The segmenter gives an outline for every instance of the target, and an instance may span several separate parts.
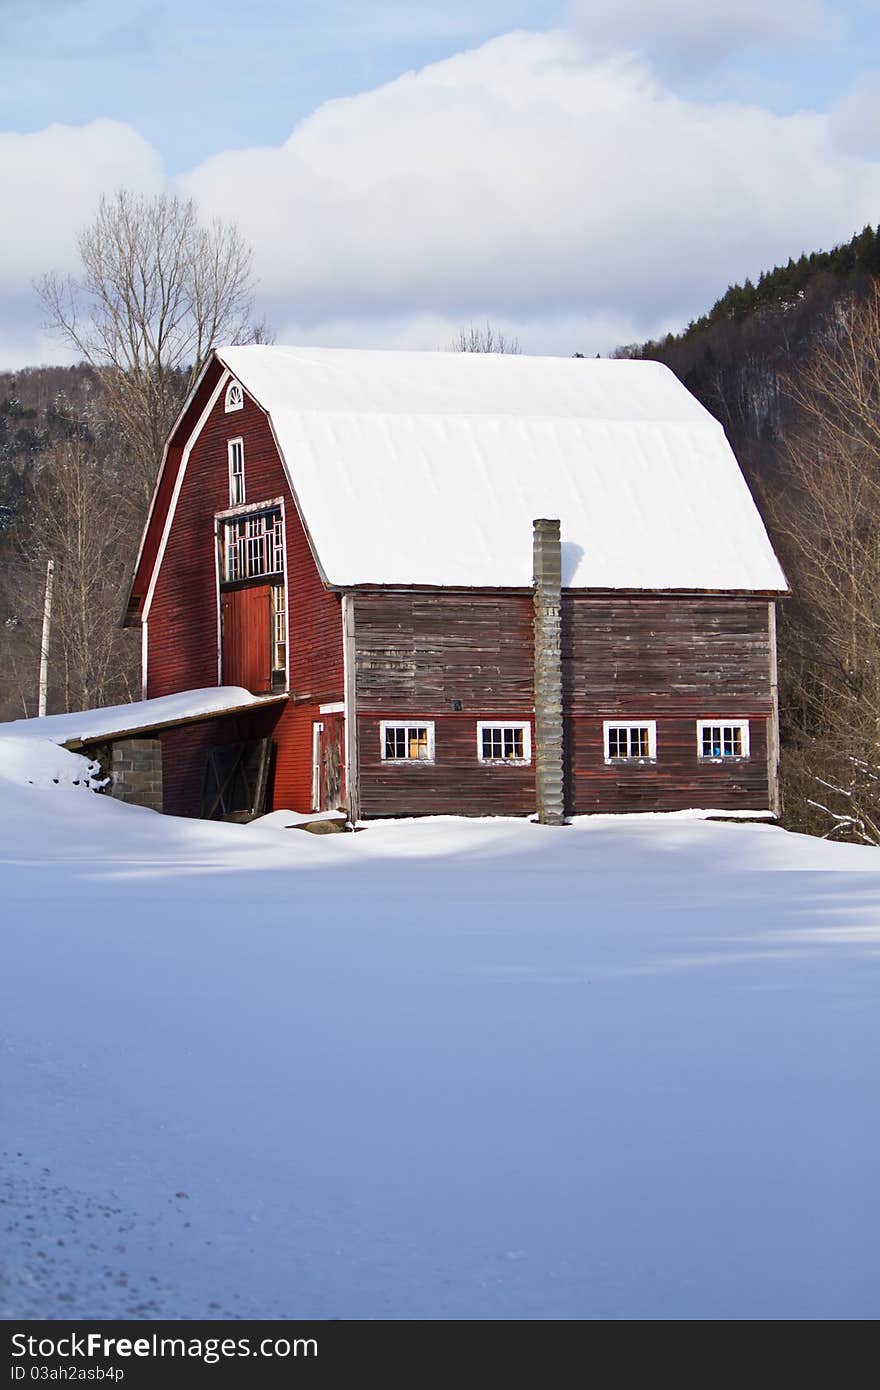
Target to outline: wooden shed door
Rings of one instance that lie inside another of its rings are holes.
[[[271,690],[271,626],[270,585],[260,585],[223,591],[221,601],[222,623],[222,662],[223,684],[243,687],[253,693],[262,693]]]
[[[344,717],[340,714],[324,715],[322,721],[313,724],[313,754],[314,758],[313,795],[316,810],[336,810],[342,806],[344,798]]]

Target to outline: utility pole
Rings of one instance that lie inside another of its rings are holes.
[[[47,562],[46,584],[42,630],[40,660],[40,668],[38,702],[38,717],[46,716],[47,708],[48,672],[48,663],[54,576],[54,560],[50,558]]]

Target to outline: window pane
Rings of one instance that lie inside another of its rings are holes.
[[[745,756],[745,726],[741,724],[729,725],[706,725],[702,728],[700,736],[700,751],[702,757],[718,759],[725,758],[737,758]]]
[[[651,738],[650,727],[645,725],[609,727],[606,732],[607,742],[607,756],[611,759],[647,759],[651,757]]]
[[[523,755],[523,739],[522,730],[514,727],[503,730],[504,744],[504,754],[505,758],[514,759],[521,759]]]

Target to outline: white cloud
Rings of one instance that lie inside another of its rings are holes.
[[[569,319],[650,325],[703,310],[729,282],[795,253],[842,239],[875,215],[880,201],[880,166],[840,153],[826,115],[780,116],[756,107],[687,101],[667,90],[636,58],[590,58],[569,35],[518,32],[359,96],[323,105],[282,146],[217,155],[184,179],[184,185],[210,213],[236,217],[255,247],[269,319],[313,337],[329,322],[383,322],[434,315],[446,322],[488,316],[513,326],[528,347],[527,325]]]
[[[158,153],[129,126],[110,120],[98,120],[81,127],[54,125],[34,134],[0,133],[0,166],[3,170],[4,212],[0,220],[0,283],[9,293],[25,290],[31,278],[50,268],[66,271],[75,265],[75,237],[80,228],[92,218],[100,194],[124,185],[148,192],[161,188],[164,179]]]
[[[437,348],[447,344],[460,324],[488,319],[531,351],[592,352],[672,328],[707,308],[729,283],[806,250],[832,245],[878,216],[880,167],[843,138],[840,113],[781,116],[756,106],[689,100],[675,94],[634,57],[591,55],[572,35],[521,33],[505,36],[361,95],[321,105],[281,146],[217,154],[178,182],[209,214],[237,220],[255,248],[262,308],[280,340]],[[8,214],[0,223],[0,286],[7,307],[0,357],[9,362],[14,322],[22,322],[22,361],[35,359],[37,310],[24,310],[30,278],[47,268],[73,266],[76,231],[91,219],[99,193],[123,184],[148,190],[164,186],[159,155],[129,127],[101,120],[79,129],[53,127],[34,136],[0,136]]]
[[[860,78],[832,111],[832,129],[840,147],[851,153],[880,160],[880,103],[877,98],[880,85],[880,73],[876,72]]]
[[[719,5],[702,0],[570,0],[568,11],[571,28],[592,45],[649,54],[664,67],[675,71],[716,62],[745,49],[788,45],[817,38],[832,22],[824,0],[727,0]]]

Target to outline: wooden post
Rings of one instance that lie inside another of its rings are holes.
[[[48,676],[48,663],[54,580],[54,559],[48,559],[47,566],[40,657],[40,665],[38,699],[38,717],[45,717],[47,710]]]
[[[536,519],[533,523],[535,758],[537,813],[539,823],[551,825],[564,825],[562,681],[561,666],[561,549],[559,520]]]
[[[772,599],[768,604],[769,668],[771,711],[767,729],[767,741],[769,808],[777,818],[781,813],[781,799],[779,773],[780,744],[779,739],[779,711],[776,622],[776,605]]]

